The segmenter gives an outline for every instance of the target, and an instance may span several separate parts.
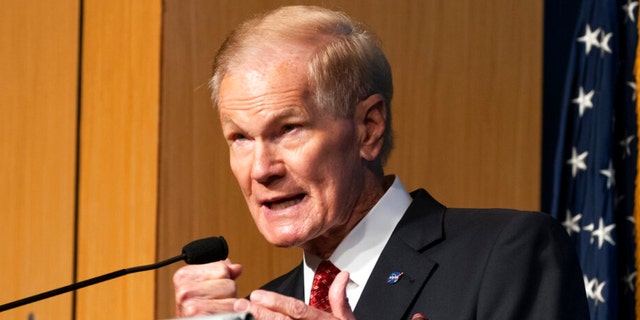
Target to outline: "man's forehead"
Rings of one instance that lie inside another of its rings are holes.
[[[276,68],[282,65],[302,65],[307,66],[309,62],[318,50],[318,43],[307,43],[293,42],[285,40],[261,39],[256,39],[257,43],[245,46],[238,50],[229,62],[229,66],[226,72],[237,72],[249,69],[259,69],[266,70]]]
[[[255,54],[245,57],[233,63],[227,72],[234,74],[257,72],[264,73],[285,68],[293,69],[294,68],[307,68],[311,55],[301,52],[295,52],[283,50],[278,50],[276,51],[256,51]]]
[[[219,101],[222,105],[228,98],[234,99],[239,96],[243,96],[247,97],[254,96],[258,97],[267,94],[297,90],[306,91],[308,84],[308,79],[307,66],[299,60],[293,59],[278,59],[268,63],[260,62],[256,62],[244,65],[227,72],[220,83],[219,97]]]

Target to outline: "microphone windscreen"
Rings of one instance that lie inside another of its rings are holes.
[[[184,259],[187,264],[203,264],[226,259],[228,255],[228,248],[225,239],[221,236],[217,237],[213,237],[196,240],[191,242],[184,246],[182,252],[184,256]]]

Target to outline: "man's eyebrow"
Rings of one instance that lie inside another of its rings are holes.
[[[275,111],[269,112],[266,117],[267,117],[266,121],[268,125],[279,120],[280,120],[292,117],[304,117],[309,113],[303,108],[299,107],[295,105],[291,105],[293,106],[283,108],[279,110]],[[238,127],[240,127],[234,120],[231,116],[221,116],[221,121],[223,126],[228,125]]]
[[[297,106],[290,106],[286,108],[279,112],[275,112],[271,115],[278,118],[291,117],[302,116],[306,115],[305,109]]]
[[[221,118],[221,122],[224,124],[229,124],[236,125],[235,121],[229,117],[227,116],[225,116]]]

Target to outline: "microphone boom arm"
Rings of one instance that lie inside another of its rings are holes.
[[[129,274],[155,269],[186,259],[186,254],[184,253],[180,255],[163,261],[147,265],[123,269],[72,284],[35,295],[6,304],[0,305],[0,312],[45,299],[51,297],[72,291],[105,281]]]
[[[172,258],[152,264],[124,269],[99,276],[69,285],[5,304],[0,305],[0,312],[1,312],[27,304],[72,291],[108,280],[129,274],[144,271],[155,269],[183,260],[188,264],[202,264],[226,259],[228,255],[228,247],[226,241],[222,236],[201,239],[193,241],[184,246],[182,250],[182,254]]]

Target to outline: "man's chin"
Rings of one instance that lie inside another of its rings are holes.
[[[265,236],[265,239],[270,243],[275,246],[280,248],[284,248],[301,247],[304,242],[298,238],[293,237],[289,238],[280,236],[274,237],[269,237]]]

